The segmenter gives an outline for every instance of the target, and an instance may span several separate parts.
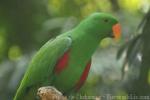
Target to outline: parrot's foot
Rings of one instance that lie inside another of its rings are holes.
[[[44,87],[40,87],[38,90],[37,94],[40,98],[42,100],[67,100],[67,98],[63,96],[61,92],[60,92],[54,87],[50,86],[46,86]]]

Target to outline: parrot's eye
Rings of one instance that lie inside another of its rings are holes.
[[[110,21],[108,19],[104,19],[105,24],[106,23]]]

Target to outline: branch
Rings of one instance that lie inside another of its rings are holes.
[[[46,86],[44,87],[40,87],[38,90],[37,94],[40,98],[40,100],[67,100],[67,97],[63,96],[61,92],[60,92],[54,87],[50,86]]]

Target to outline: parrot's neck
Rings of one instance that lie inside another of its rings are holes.
[[[98,46],[100,42],[102,39],[103,38],[95,36],[91,33],[89,33],[85,31],[79,30],[73,30],[69,33],[68,33],[71,37],[73,41],[73,45],[72,43],[74,49],[76,53],[80,53],[80,58],[82,58],[86,60],[89,60],[94,52]]]
[[[72,38],[73,40],[77,40],[79,41],[76,41],[80,43],[78,44],[83,43],[84,46],[90,46],[90,44],[94,46],[98,46],[98,45],[100,42],[104,37],[103,36],[99,36],[94,33],[93,31],[88,31],[86,28],[85,30],[83,29],[81,30],[77,28],[78,29],[75,29],[68,33]]]

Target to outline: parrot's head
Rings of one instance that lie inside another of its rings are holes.
[[[81,25],[82,28],[91,34],[97,37],[105,38],[106,37],[114,37],[115,39],[119,39],[119,38],[121,34],[121,28],[119,22],[118,24],[118,20],[109,14],[103,13],[95,13],[93,14],[88,17],[82,22],[81,23],[79,26]]]

